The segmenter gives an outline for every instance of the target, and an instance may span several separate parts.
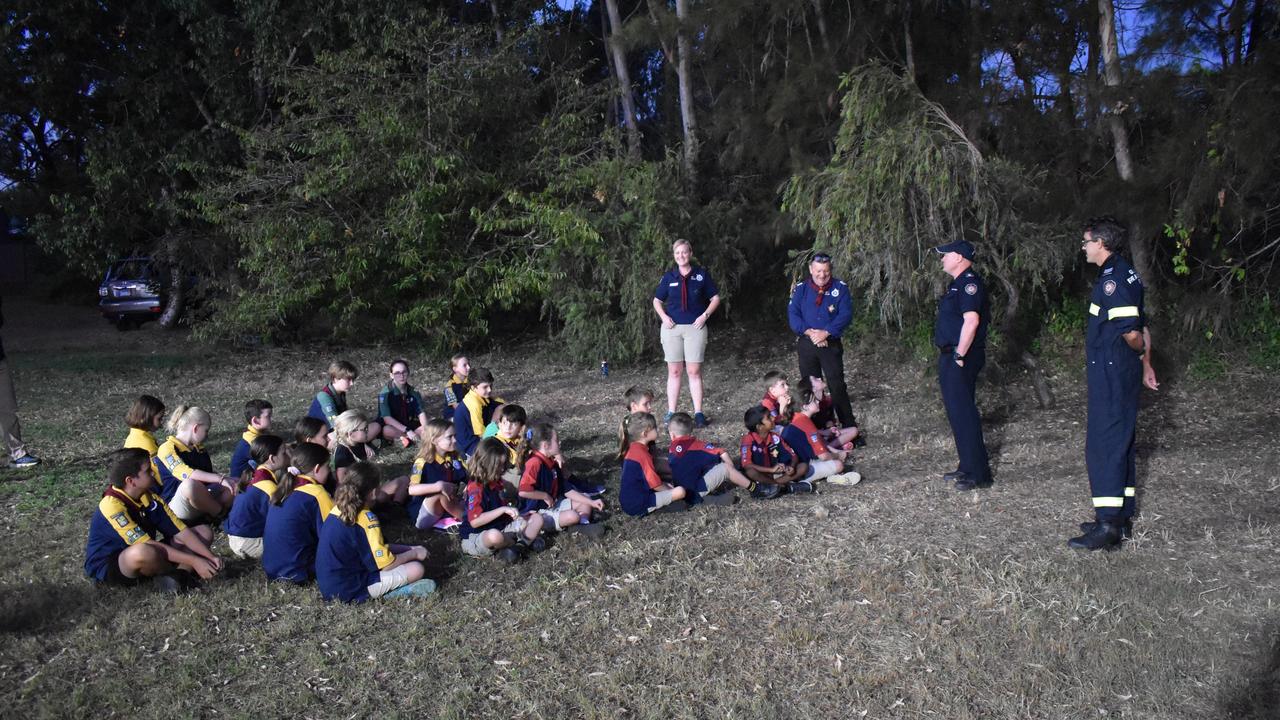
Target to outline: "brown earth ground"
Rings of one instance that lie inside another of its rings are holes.
[[[253,562],[238,562],[200,591],[174,599],[141,590],[97,590],[82,575],[85,528],[102,490],[103,460],[126,434],[121,418],[132,398],[143,392],[207,407],[215,419],[209,444],[217,467],[225,467],[240,430],[240,405],[251,396],[272,399],[282,436],[305,409],[328,360],[346,356],[366,371],[352,393],[353,406],[371,408],[388,359],[403,353],[414,359],[416,382],[433,396],[445,363],[400,347],[232,352],[154,328],[120,334],[83,307],[47,305],[7,299],[4,343],[16,373],[24,434],[45,463],[34,472],[0,471],[0,698],[14,716],[258,717],[767,718],[1280,718],[1280,534],[1277,382],[1243,367],[1210,384],[1169,373],[1158,393],[1145,392],[1139,432],[1141,521],[1121,552],[1087,555],[1070,552],[1063,542],[1090,513],[1083,462],[1084,394],[1078,341],[1048,358],[1059,405],[1039,411],[1025,377],[1014,371],[978,388],[998,483],[991,490],[959,495],[938,478],[955,460],[929,363],[892,342],[861,341],[846,362],[854,404],[871,441],[857,463],[865,482],[770,502],[752,501],[637,521],[616,515],[600,543],[568,536],[519,567],[459,557],[454,539],[414,532],[403,520],[388,520],[389,540],[427,543],[442,590],[430,599],[343,606],[323,603],[315,590],[271,586]],[[663,370],[658,358],[602,379],[590,358],[577,362],[505,346],[472,360],[495,371],[499,393],[558,425],[576,471],[617,487],[617,465],[610,459],[624,389],[636,382],[662,390]],[[742,412],[761,395],[760,376],[773,367],[794,373],[795,361],[782,328],[767,341],[719,327],[706,369],[711,438],[735,446]],[[398,449],[382,461],[402,473],[411,457]]]

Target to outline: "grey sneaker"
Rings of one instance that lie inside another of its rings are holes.
[[[35,467],[41,463],[40,459],[28,453],[21,457],[10,461],[10,467],[17,469],[27,469]]]

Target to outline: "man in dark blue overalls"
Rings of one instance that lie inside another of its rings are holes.
[[[1145,321],[1142,280],[1121,254],[1128,232],[1115,218],[1103,217],[1089,220],[1084,227],[1082,248],[1088,262],[1100,266],[1088,311],[1086,346],[1088,394],[1086,457],[1095,521],[1080,524],[1083,534],[1068,541],[1070,548],[1086,550],[1115,550],[1131,533],[1131,522],[1136,510],[1136,423],[1141,383],[1157,390],[1158,384],[1150,364],[1150,334]]]
[[[988,298],[982,279],[971,267],[975,249],[970,242],[959,240],[933,249],[941,256],[943,270],[953,277],[940,301],[933,342],[939,348],[938,373],[942,397],[960,461],[957,470],[943,474],[945,480],[954,481],[957,490],[966,491],[991,486],[992,478],[975,396],[976,379],[985,363],[985,343],[990,314]]]

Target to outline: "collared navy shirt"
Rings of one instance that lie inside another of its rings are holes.
[[[1121,337],[1128,332],[1143,329],[1146,325],[1144,305],[1144,286],[1139,276],[1126,259],[1113,253],[1102,266],[1092,292],[1086,335],[1086,352],[1089,360],[1100,354],[1107,354],[1122,350],[1130,354],[1134,354]]]
[[[788,316],[791,329],[799,336],[809,329],[825,330],[833,337],[839,338],[852,321],[852,301],[848,286],[842,280],[832,279],[818,296],[819,291],[810,278],[796,285],[793,290],[788,307]]]
[[[674,268],[665,273],[654,293],[654,298],[663,302],[668,315],[678,324],[691,324],[706,311],[712,298],[718,295],[718,290],[709,272],[704,268],[692,265],[689,275],[682,276],[678,268]]]
[[[934,343],[939,348],[958,346],[964,321],[963,315],[967,312],[976,312],[979,316],[979,323],[971,348],[984,348],[990,316],[988,296],[982,279],[970,268],[951,280],[944,295],[939,299],[938,316],[935,326]]]

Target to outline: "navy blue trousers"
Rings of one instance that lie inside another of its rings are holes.
[[[958,470],[966,474],[976,482],[983,483],[991,480],[988,454],[984,441],[980,415],[976,405],[975,392],[977,376],[985,364],[985,348],[970,348],[961,368],[954,362],[951,349],[943,352],[939,356],[938,373],[942,397],[954,439],[959,460]]]
[[[1086,461],[1093,503],[1097,519],[1103,522],[1116,522],[1132,518],[1136,511],[1136,423],[1141,385],[1142,367],[1139,356],[1124,346],[1111,351],[1096,352],[1087,362],[1088,400],[1086,441]]]

